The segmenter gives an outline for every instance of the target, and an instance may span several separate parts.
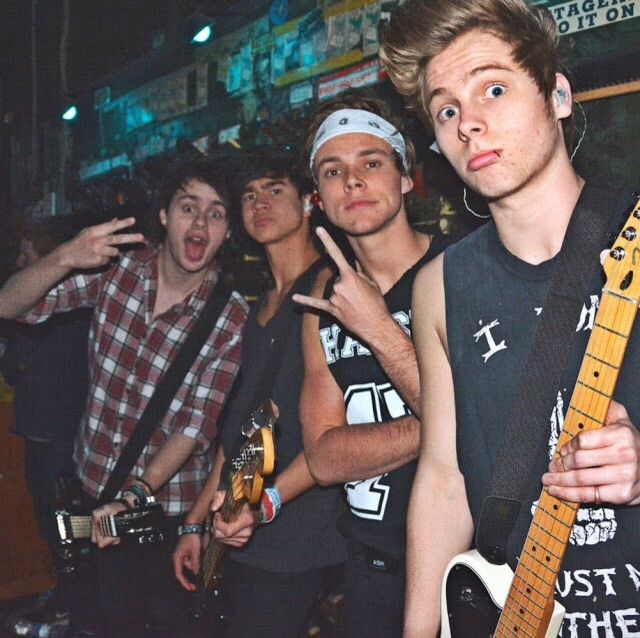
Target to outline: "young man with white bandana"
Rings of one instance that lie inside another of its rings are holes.
[[[229,193],[224,175],[208,161],[200,160],[179,166],[166,177],[162,190],[163,206],[158,214],[167,236],[159,246],[119,252],[121,247],[146,241],[140,233],[118,233],[134,225],[135,219],[114,220],[86,229],[10,279],[0,291],[0,316],[38,324],[54,314],[80,307],[95,307],[89,338],[90,385],[88,402],[76,439],[74,459],[83,490],[90,501],[96,503],[116,463],[156,387],[184,343],[206,301],[220,281],[216,256],[229,235]],[[171,552],[181,517],[193,504],[213,464],[209,450],[216,434],[217,420],[240,366],[241,333],[247,314],[246,302],[237,292],[232,292],[168,409],[135,464],[118,500],[94,510],[93,540],[102,548],[117,544],[118,539],[103,537],[97,522],[101,515],[120,513],[138,504],[140,494],[153,493],[168,515],[165,544],[154,547],[122,544],[97,554],[99,619],[96,626],[111,638],[141,636],[148,630],[152,635],[173,638],[182,632],[189,603],[188,596],[173,579]]]
[[[319,107],[306,134],[306,158],[317,188],[321,207],[331,223],[343,230],[356,258],[352,266],[324,230],[317,231],[337,267],[337,276],[325,276],[318,279],[311,297],[296,296],[296,300],[321,311],[305,317],[303,338],[305,374],[300,410],[303,425],[305,452],[311,473],[320,485],[344,483],[349,509],[340,520],[339,529],[347,539],[348,557],[346,574],[344,620],[346,636],[392,638],[402,634],[406,511],[419,447],[419,422],[414,414],[418,407],[419,383],[416,359],[411,337],[410,301],[413,279],[418,269],[444,248],[442,237],[423,234],[410,227],[403,196],[412,189],[413,146],[402,131],[403,126],[384,102],[365,94],[349,93]]]

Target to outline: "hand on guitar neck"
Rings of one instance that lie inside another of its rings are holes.
[[[249,507],[248,503],[244,503],[238,513],[229,522],[225,522],[223,517],[219,510],[223,507],[226,491],[218,491],[212,504],[211,511],[215,513],[213,520],[213,535],[216,541],[230,546],[235,548],[239,548],[243,546],[249,541],[260,521],[260,511]]]
[[[582,432],[563,446],[558,457],[551,461],[548,473],[543,476],[543,482],[551,495],[563,500],[581,503],[632,505],[640,504],[640,434],[631,422],[624,406],[612,400],[605,421],[605,426],[601,429]]]

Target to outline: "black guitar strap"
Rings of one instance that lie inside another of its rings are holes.
[[[489,493],[484,502],[476,532],[476,546],[485,559],[492,563],[501,564],[506,562],[506,543],[517,518],[541,450],[547,443],[550,406],[554,405],[589,284],[600,265],[597,256],[604,245],[610,228],[610,212],[615,209],[616,198],[609,194],[585,186],[571,218],[557,262],[544,307],[515,397],[504,434],[500,451],[492,474]]]
[[[121,454],[98,500],[99,505],[110,502],[122,487],[145,446],[165,414],[175,394],[212,330],[229,299],[232,290],[225,284],[218,282],[202,309],[192,329],[174,360],[158,384],[154,392]]]

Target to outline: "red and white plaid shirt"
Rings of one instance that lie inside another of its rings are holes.
[[[83,306],[96,306],[89,336],[90,384],[86,410],[79,427],[74,457],[84,489],[93,497],[98,497],[155,389],[194,324],[198,314],[218,280],[218,273],[212,268],[198,289],[183,302],[154,318],[153,311],[157,289],[157,249],[149,248],[122,255],[115,265],[101,273],[80,273],[65,279],[44,298],[23,320],[33,323],[44,321],[52,314]],[[198,440],[195,452],[157,494],[158,501],[170,515],[185,512],[192,506],[212,466],[211,444],[216,434],[218,417],[240,367],[241,335],[248,311],[244,298],[234,291],[173,400],[162,423],[155,431],[132,471],[132,476],[140,476],[170,435],[178,432]]]

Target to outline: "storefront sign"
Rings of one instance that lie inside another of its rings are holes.
[[[638,17],[640,13],[640,0],[583,0],[577,1],[572,0],[558,5],[548,7],[556,21],[559,33],[563,35],[603,26],[624,20]]]
[[[323,101],[333,97],[350,88],[358,88],[377,83],[380,79],[380,69],[378,60],[373,60],[322,78],[318,82],[318,100]]]

